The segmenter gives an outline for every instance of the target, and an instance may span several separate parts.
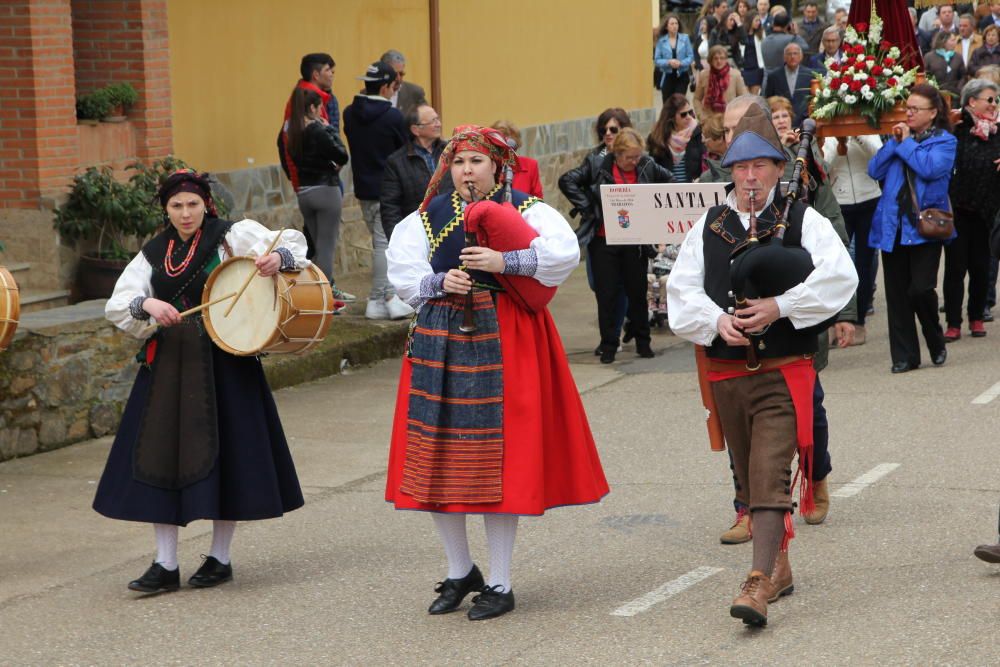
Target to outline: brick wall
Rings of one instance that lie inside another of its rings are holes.
[[[169,61],[166,0],[72,0],[73,47],[76,87],[82,93],[87,93],[111,83],[128,82],[139,92],[139,101],[129,112],[130,119],[138,131],[137,157],[146,159],[162,157],[170,152],[172,143],[170,114]]]
[[[4,99],[0,107],[0,208],[37,208],[39,196],[64,185],[75,166],[76,132],[72,46],[72,29],[69,0],[9,0],[0,4],[0,98]]]

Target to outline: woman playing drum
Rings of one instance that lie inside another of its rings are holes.
[[[432,615],[455,611],[469,592],[480,592],[468,614],[470,621],[494,617],[514,609],[510,565],[519,515],[540,515],[553,507],[597,502],[609,491],[588,423],[556,327],[544,303],[579,263],[578,241],[563,216],[540,200],[513,190],[510,203],[502,203],[504,168],[514,166],[518,157],[494,129],[467,126],[457,128],[439,163],[421,207],[396,226],[388,248],[389,277],[401,297],[419,309],[402,368],[389,460],[386,497],[398,509],[431,511],[448,559],[448,577],[435,588],[439,596],[428,609]],[[486,582],[470,557],[465,514],[484,514],[491,569]],[[465,233],[478,227],[495,249],[520,234],[503,252],[477,244],[464,248]],[[449,168],[456,192],[438,196],[439,182]],[[465,323],[466,303],[475,315],[474,332]]]
[[[215,586],[233,578],[229,553],[236,522],[276,517],[303,505],[303,497],[279,417],[258,357],[230,355],[211,343],[199,315],[181,319],[178,311],[199,304],[208,274],[228,255],[258,256],[255,263],[261,277],[307,266],[305,239],[298,231],[284,231],[275,251],[262,256],[277,234],[252,221],[230,222],[217,218],[207,177],[185,170],[170,175],[157,194],[169,221],[165,230],[148,242],[126,268],[106,306],[106,317],[125,332],[146,341],[138,358],[141,364],[94,500],[94,509],[109,518],[154,523],[158,554],[150,569],[127,587],[146,594],[178,589],[180,583],[177,556],[178,527],[198,519],[213,519],[213,539],[210,554],[188,583],[197,587]]]

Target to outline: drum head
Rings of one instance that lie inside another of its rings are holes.
[[[206,327],[215,342],[224,349],[238,355],[252,355],[261,351],[275,333],[278,327],[280,312],[276,280],[272,277],[262,277],[258,275],[252,280],[227,317],[225,313],[233,299],[228,299],[212,306],[205,310]],[[249,274],[256,271],[253,258],[236,257],[228,259],[215,269],[206,284],[203,302],[208,302],[240,290]]]

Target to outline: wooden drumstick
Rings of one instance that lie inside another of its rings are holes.
[[[248,276],[240,289],[231,303],[230,303],[223,316],[228,317],[232,310],[251,282],[258,272],[255,268]],[[283,227],[278,233],[275,238],[262,256],[265,257],[273,251],[285,229]]]
[[[235,291],[211,301],[189,309],[179,313],[179,317],[183,318],[190,315],[232,298],[238,295]]]

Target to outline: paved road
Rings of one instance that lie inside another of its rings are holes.
[[[799,522],[791,553],[796,593],[773,606],[768,627],[752,631],[728,616],[728,606],[750,564],[751,545],[723,546],[716,539],[731,519],[729,471],[725,455],[708,452],[689,348],[663,331],[654,337],[655,360],[638,360],[628,351],[614,367],[600,366],[590,352],[597,340],[593,304],[580,271],[558,296],[554,306],[613,491],[601,505],[562,509],[522,521],[513,568],[518,610],[498,620],[472,624],[462,614],[428,617],[433,584],[445,575],[442,553],[427,515],[394,511],[382,501],[386,452],[398,362],[392,361],[276,394],[307,498],[306,507],[279,520],[240,525],[233,547],[236,580],[215,590],[192,590],[143,599],[124,588],[152,559],[152,530],[144,525],[106,520],[88,509],[110,440],[95,441],[0,465],[0,664],[483,664],[996,664],[999,570],[972,557],[973,545],[995,539],[998,493],[995,428],[1000,402],[972,403],[1000,380],[1000,325],[984,340],[964,339],[951,346],[947,366],[890,376],[883,309],[870,321],[868,345],[834,353],[823,376],[831,425],[835,493],[830,519],[816,528]],[[181,575],[190,575],[209,546],[208,525],[195,524],[181,532]],[[481,520],[471,518],[474,555],[486,565]]]

